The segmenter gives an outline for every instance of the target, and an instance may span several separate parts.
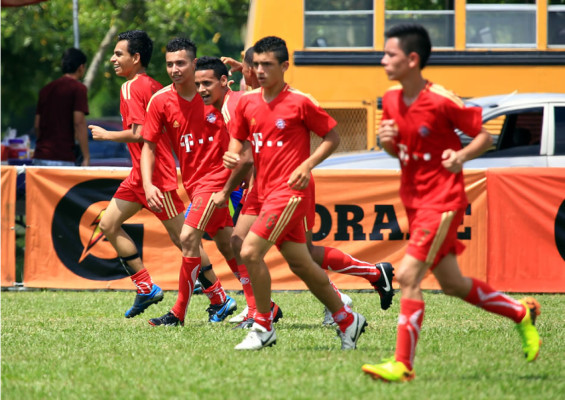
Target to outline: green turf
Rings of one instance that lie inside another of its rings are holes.
[[[530,365],[523,360],[518,337],[511,322],[442,295],[425,292],[426,314],[415,365],[416,380],[402,384],[390,384],[374,381],[362,373],[361,366],[366,362],[374,363],[394,353],[398,300],[388,312],[379,310],[376,294],[367,292],[346,292],[354,299],[354,308],[365,315],[369,322],[368,331],[360,338],[357,351],[343,352],[333,328],[322,327],[322,306],[307,292],[273,293],[284,312],[284,318],[276,325],[278,341],[276,346],[256,352],[237,352],[232,348],[243,339],[245,332],[232,330],[229,323],[211,324],[206,322],[207,297],[193,296],[185,328],[149,327],[147,318],[163,315],[174,301],[177,292],[167,292],[164,301],[134,319],[125,319],[122,314],[133,302],[133,292],[44,291],[10,292],[1,293],[2,319],[2,399],[378,399],[565,399],[565,330],[564,325],[565,295],[536,295],[543,307],[538,326],[544,342],[538,360]],[[241,305],[244,301],[242,295],[231,293]]]

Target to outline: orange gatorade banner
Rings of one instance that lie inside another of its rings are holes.
[[[397,266],[403,255],[407,243],[408,225],[404,208],[398,195],[400,180],[400,173],[395,171],[337,170],[313,170],[316,184],[316,220],[313,232],[313,244],[317,246],[325,246],[338,248],[358,259],[370,262],[388,261]],[[468,209],[459,233],[459,238],[468,247],[459,259],[463,273],[486,280],[486,247],[487,243],[486,228],[486,180],[484,171],[470,171],[465,174],[466,191],[471,204]],[[273,290],[299,290],[306,289],[305,284],[291,272],[285,261],[273,245],[265,258],[271,274]],[[223,267],[224,262],[212,244],[204,243],[206,250],[213,262],[217,274],[227,289],[241,289],[240,283],[233,279],[230,270]],[[330,272],[330,278],[341,289],[373,289],[366,279]],[[424,280],[422,287],[426,289],[439,289],[437,282],[431,274]]]
[[[15,166],[2,166],[1,169],[1,253],[1,287],[13,286],[15,282],[15,273],[16,269],[15,256],[15,219],[16,197],[17,171]]]
[[[89,289],[133,289],[133,285],[118,261],[116,252],[97,228],[101,213],[105,209],[118,186],[128,173],[127,169],[105,170],[70,168],[32,168],[27,168],[27,224],[24,285],[30,287]],[[407,239],[407,223],[404,209],[398,197],[399,173],[394,171],[337,171],[315,170],[317,205],[316,223],[313,231],[315,245],[336,247],[356,258],[371,262],[388,261],[397,265],[403,255]],[[178,276],[182,254],[172,243],[161,223],[148,210],[143,210],[124,224],[124,228],[136,243],[142,257],[155,282],[165,289],[174,290],[178,288]],[[472,171],[465,174],[467,192],[471,205],[460,229],[460,239],[468,246],[460,261],[464,273],[486,279],[486,191],[485,172]],[[272,287],[276,290],[290,290],[305,289],[305,285],[293,274],[274,246],[267,254],[266,261],[272,275]],[[206,239],[203,244],[214,266],[214,270],[227,290],[241,288],[212,241]],[[333,281],[342,289],[370,289],[368,282],[362,278],[330,273]],[[434,278],[430,276],[425,279],[423,287],[429,289],[439,288]],[[189,203],[183,189],[178,192]]]
[[[565,168],[513,168],[511,169],[495,169],[487,171],[489,256],[488,260],[488,280],[494,287],[509,291],[530,292],[565,292]]]
[[[27,224],[24,275],[24,286],[32,287],[86,289],[133,289],[133,284],[118,261],[117,253],[101,233],[98,225],[101,215],[121,182],[129,173],[129,169],[104,170],[72,168],[31,168],[26,169],[26,206]],[[178,272],[182,253],[172,244],[165,229],[155,216],[146,210],[142,210],[123,225],[124,229],[136,242],[139,252],[152,275],[159,278],[159,283],[168,288],[178,288]]]
[[[400,182],[400,172],[395,171],[315,170],[317,214],[314,230],[314,245],[338,248],[358,259],[373,263],[384,261],[397,265],[404,255],[408,239],[408,224],[405,211],[398,194]],[[459,259],[463,273],[482,278],[486,277],[486,180],[484,171],[468,171],[465,175],[466,189],[470,204],[459,232],[459,238],[468,247]],[[372,288],[365,279],[339,274],[331,273],[331,278],[339,288],[347,289]],[[428,275],[421,286],[426,289],[435,289],[439,288],[434,276]]]
[[[459,231],[459,238],[467,247],[458,260],[464,274],[486,280],[496,288],[504,291],[563,292],[565,287],[565,182],[563,169],[513,169],[471,170],[465,173],[466,189],[470,204]],[[100,232],[98,225],[100,216],[120,183],[129,174],[127,169],[105,170],[70,168],[46,168],[28,167],[27,172],[27,222],[24,285],[30,287],[85,289],[133,289],[133,285],[118,261],[116,252]],[[398,171],[347,171],[315,170],[316,190],[316,223],[313,230],[314,245],[336,247],[358,259],[372,262],[387,261],[397,266],[404,254],[408,238],[406,214],[398,196],[400,176]],[[177,290],[181,253],[171,242],[162,224],[148,210],[143,210],[124,224],[124,229],[132,236],[154,281],[165,289]],[[14,278],[13,246],[6,241],[14,232],[4,230],[10,223],[10,196],[8,180],[15,179],[15,169],[2,169],[2,185],[3,218],[2,247],[2,285],[12,285]],[[265,257],[272,275],[272,287],[276,290],[290,290],[305,289],[305,285],[293,274],[274,246]],[[212,241],[206,239],[203,244],[223,285],[228,289],[241,289]],[[338,287],[345,289],[371,289],[364,279],[329,272]],[[427,275],[422,286],[426,289],[439,289],[433,275]],[[178,193],[189,203],[182,189]]]

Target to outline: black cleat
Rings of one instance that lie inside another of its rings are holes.
[[[282,317],[283,319],[283,313],[279,306],[276,303],[272,302],[271,303],[271,309],[273,317],[273,323],[274,323],[278,322]]]
[[[381,277],[374,283],[372,284],[375,290],[380,295],[381,310],[387,310],[391,306],[393,297],[395,293],[392,285],[392,281],[394,274],[394,268],[390,263],[386,262],[376,263],[376,268],[380,269],[381,273]]]
[[[184,321],[182,321],[178,318],[171,312],[168,312],[168,313],[160,317],[151,319],[148,321],[150,325],[155,326],[177,326],[179,325],[184,326]]]

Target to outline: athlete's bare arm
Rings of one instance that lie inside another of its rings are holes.
[[[94,140],[101,141],[105,140],[126,143],[143,142],[142,131],[142,125],[133,124],[131,129],[120,131],[109,131],[99,126],[95,125],[89,125],[88,128],[91,129],[93,138]]]
[[[293,171],[289,178],[288,185],[295,190],[303,190],[308,186],[310,179],[312,169],[334,152],[337,148],[340,142],[340,138],[339,135],[335,129],[331,129],[324,137],[323,140],[316,150],[302,163]]]

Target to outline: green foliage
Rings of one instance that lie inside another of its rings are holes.
[[[454,10],[454,0],[388,0],[385,2],[386,10],[406,10],[404,11],[413,10]]]
[[[153,58],[148,73],[165,85],[170,82],[165,70],[164,47],[171,38],[177,36],[187,36],[197,44],[199,55],[228,56],[238,59],[243,48],[242,27],[246,22],[249,0],[94,0],[80,0],[79,17],[80,46],[91,62],[102,40],[112,25],[117,25],[119,32],[134,29],[142,29],[147,31],[155,43]],[[2,36],[1,40],[2,56],[2,132],[9,126],[16,127],[21,134],[33,127],[33,116],[39,90],[50,81],[61,75],[60,59],[64,50],[74,45],[72,13],[72,0],[50,0],[36,5],[1,9]],[[89,98],[92,117],[119,114],[119,89],[124,79],[116,76],[109,62],[114,46],[113,41],[103,56],[104,62],[97,72],[89,92]]]
[[[354,302],[354,308],[366,316],[369,324],[355,351],[342,352],[334,329],[321,326],[323,308],[309,292],[277,292],[272,295],[284,312],[284,317],[276,326],[278,339],[276,346],[255,352],[239,352],[232,349],[247,334],[227,323],[211,324],[206,321],[208,300],[204,295],[192,296],[185,327],[150,327],[146,319],[164,314],[174,302],[177,292],[166,292],[165,300],[134,319],[123,318],[123,312],[131,306],[134,296],[132,292],[64,291],[3,292],[1,297],[2,319],[2,399],[293,399],[561,399],[565,391],[565,371],[563,315],[565,295],[536,295],[543,308],[537,323],[543,342],[538,361],[528,364],[523,360],[519,338],[510,321],[475,308],[460,300],[425,291],[426,313],[415,362],[416,380],[403,384],[390,384],[374,381],[361,372],[363,363],[375,363],[393,354],[399,306],[398,299],[387,312],[379,310],[377,296],[373,291],[357,292],[348,291]],[[241,307],[245,303],[242,295],[231,293]]]

